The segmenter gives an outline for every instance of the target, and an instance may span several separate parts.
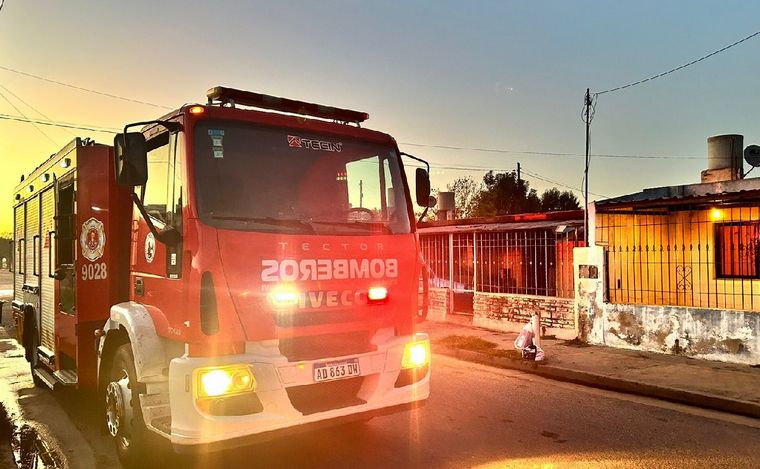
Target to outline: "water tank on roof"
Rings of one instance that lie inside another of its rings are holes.
[[[707,138],[708,150],[708,169],[719,169],[726,168],[741,169],[743,158],[743,135],[730,134],[732,135],[720,135]]]
[[[438,220],[453,220],[455,217],[455,192],[439,192],[437,200],[438,216]]]
[[[707,139],[708,149],[708,156],[707,169],[701,173],[701,179],[703,183],[710,183],[735,180],[743,178],[743,135],[730,134],[710,137]]]
[[[438,197],[437,204],[438,210],[453,211],[455,210],[455,192],[439,192]]]

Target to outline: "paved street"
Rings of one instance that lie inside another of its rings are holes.
[[[364,468],[411,467],[541,467],[553,464],[561,467],[594,465],[628,467],[760,467],[760,420],[732,415],[554,381],[516,371],[498,369],[436,355],[434,359],[432,394],[428,405],[421,410],[375,419],[364,427],[338,428],[227,452],[157,461],[157,466],[206,468],[219,467],[360,467]],[[112,444],[100,431],[91,396],[62,391],[32,390],[31,377],[9,374],[22,399],[19,403],[25,415],[47,426],[49,433],[61,442],[74,467],[119,467]],[[66,413],[81,435],[66,425],[60,411]],[[27,374],[28,367],[22,362],[17,373]],[[11,325],[8,316],[3,319],[6,326]]]
[[[419,411],[375,419],[360,431],[341,428],[281,440],[274,443],[192,458],[179,458],[163,463],[163,467],[360,467],[364,468],[411,467],[528,467],[555,464],[559,466],[588,465],[639,467],[754,467],[760,465],[760,421],[552,381],[519,372],[495,369],[436,355],[432,396],[428,405]],[[112,467],[116,462],[110,443],[96,428],[96,417],[60,395],[59,400],[91,444],[99,467]]]

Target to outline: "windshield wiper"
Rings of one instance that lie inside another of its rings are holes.
[[[342,221],[320,220],[311,220],[311,224],[319,224],[337,226],[344,226],[352,228],[359,228],[363,230],[371,230],[372,228],[381,227],[385,233],[390,234],[394,233],[392,229],[383,222],[373,222],[351,221]]]
[[[278,226],[287,226],[305,229],[307,231],[314,234],[314,229],[311,223],[304,220],[294,219],[284,219],[269,217],[257,217],[235,216],[210,215],[210,218],[218,220],[231,221],[253,222],[254,223]]]

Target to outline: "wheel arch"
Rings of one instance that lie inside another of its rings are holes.
[[[111,307],[110,316],[103,329],[104,334],[99,347],[99,384],[102,390],[105,384],[102,377],[107,375],[106,370],[112,354],[120,345],[130,342],[134,358],[138,382],[144,383],[166,381],[168,378],[163,371],[168,367],[163,341],[157,334],[154,319],[144,306],[135,302],[124,302]]]

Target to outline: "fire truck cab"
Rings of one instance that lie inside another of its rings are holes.
[[[169,441],[177,451],[233,447],[323,425],[358,420],[414,407],[429,396],[430,350],[428,338],[414,329],[425,308],[420,255],[410,192],[397,143],[389,135],[360,127],[367,114],[216,86],[208,91],[206,105],[187,105],[156,120],[127,125],[110,147],[77,138],[22,180],[15,193],[13,315],[37,384],[97,390],[105,425],[124,465],[138,465],[158,437]],[[416,203],[427,208],[430,188],[427,170],[415,169]]]

